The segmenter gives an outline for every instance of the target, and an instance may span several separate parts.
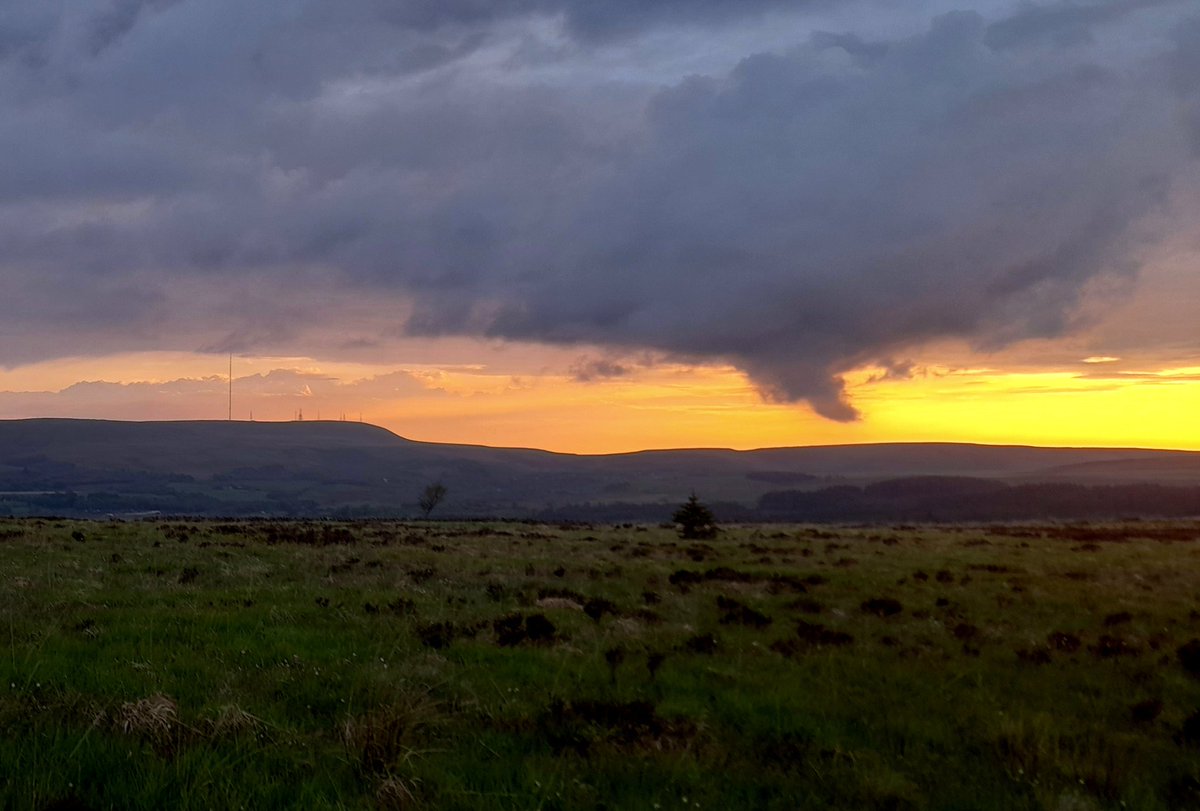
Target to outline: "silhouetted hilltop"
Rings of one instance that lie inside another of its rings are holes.
[[[536,450],[417,442],[370,424],[324,421],[274,423],[211,421],[148,422],[54,419],[0,421],[0,512],[97,515],[146,511],[231,515],[412,515],[422,487],[437,480],[450,491],[437,516],[594,516],[606,519],[669,517],[670,508],[693,491],[738,519],[834,520],[893,515],[1013,514],[1045,504],[1055,491],[1058,505],[1070,499],[1076,512],[1131,500],[1129,514],[1138,514],[1137,499],[1161,501],[1171,495],[1149,490],[1089,495],[1077,485],[1200,484],[1200,454],[1180,451],[913,443],[776,448],[749,451],[684,449],[588,456]]]

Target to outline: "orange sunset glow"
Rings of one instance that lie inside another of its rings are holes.
[[[375,19],[376,11],[290,14],[282,5],[242,21],[238,37],[195,38],[194,32],[224,30],[212,11],[175,4],[133,4],[120,14],[81,9],[25,16],[0,56],[0,95],[8,104],[7,152],[21,156],[0,174],[0,418],[61,416],[126,420],[356,420],[378,424],[410,439],[598,453],[651,449],[925,441],[1198,449],[1200,166],[1195,31],[1181,4],[1116,4],[1112,12],[998,2],[872,10],[854,2],[712,8],[693,19],[669,3],[626,21],[616,11],[518,10]]]
[[[746,375],[731,367],[658,364],[638,367],[620,378],[581,381],[567,373],[533,372],[458,365],[390,367],[356,363],[325,363],[303,358],[258,358],[234,357],[233,418],[265,421],[332,419],[372,422],[413,440],[537,448],[583,454],[624,452],[646,448],[723,447],[742,449],[795,445],[925,441],[1013,444],[1200,449],[1200,432],[1192,417],[1200,411],[1200,367],[1115,372],[1011,371],[918,365],[909,377],[895,379],[872,367],[847,374],[847,390],[862,416],[854,422],[833,422],[789,403],[766,403]],[[224,419],[229,379],[217,371],[225,359],[204,355],[142,353],[99,360],[70,359],[21,368],[0,375],[7,390],[0,398],[6,417],[79,416],[118,419]]]

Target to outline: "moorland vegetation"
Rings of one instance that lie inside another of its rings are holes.
[[[10,809],[379,808],[1179,809],[1200,807],[1200,599],[1193,574],[1200,559],[1200,524],[1195,522],[999,525],[725,525],[713,539],[680,539],[674,526],[425,522],[142,521],[126,523],[33,519],[0,521],[0,594],[7,640],[0,666],[0,805]]]

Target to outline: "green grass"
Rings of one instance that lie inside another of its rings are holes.
[[[668,529],[636,527],[553,527],[523,524],[202,522],[102,523],[0,520],[0,805],[34,810],[68,798],[88,808],[390,808],[1169,809],[1200,807],[1200,745],[1184,724],[1200,707],[1200,681],[1181,666],[1176,650],[1200,634],[1200,524],[1147,522],[1100,527],[729,527],[715,541],[682,542]],[[536,638],[538,614],[554,625],[549,638],[508,639],[502,619]],[[899,613],[863,610],[870,599],[898,601]],[[1138,702],[1162,702],[1154,717],[1134,718]]]

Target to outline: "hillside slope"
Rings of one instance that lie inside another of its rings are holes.
[[[1130,449],[1085,449],[921,443],[774,448],[749,451],[690,449],[584,456],[533,450],[417,442],[372,425],[349,422],[129,422],[60,419],[0,420],[0,511],[86,514],[151,510],[208,514],[413,514],[419,490],[432,481],[442,481],[451,491],[441,514],[529,516],[585,505],[675,503],[694,491],[710,501],[753,507],[764,494],[782,490],[811,491],[843,484],[863,485],[890,478],[964,476],[1011,482],[1151,483],[1200,484],[1200,453]]]

